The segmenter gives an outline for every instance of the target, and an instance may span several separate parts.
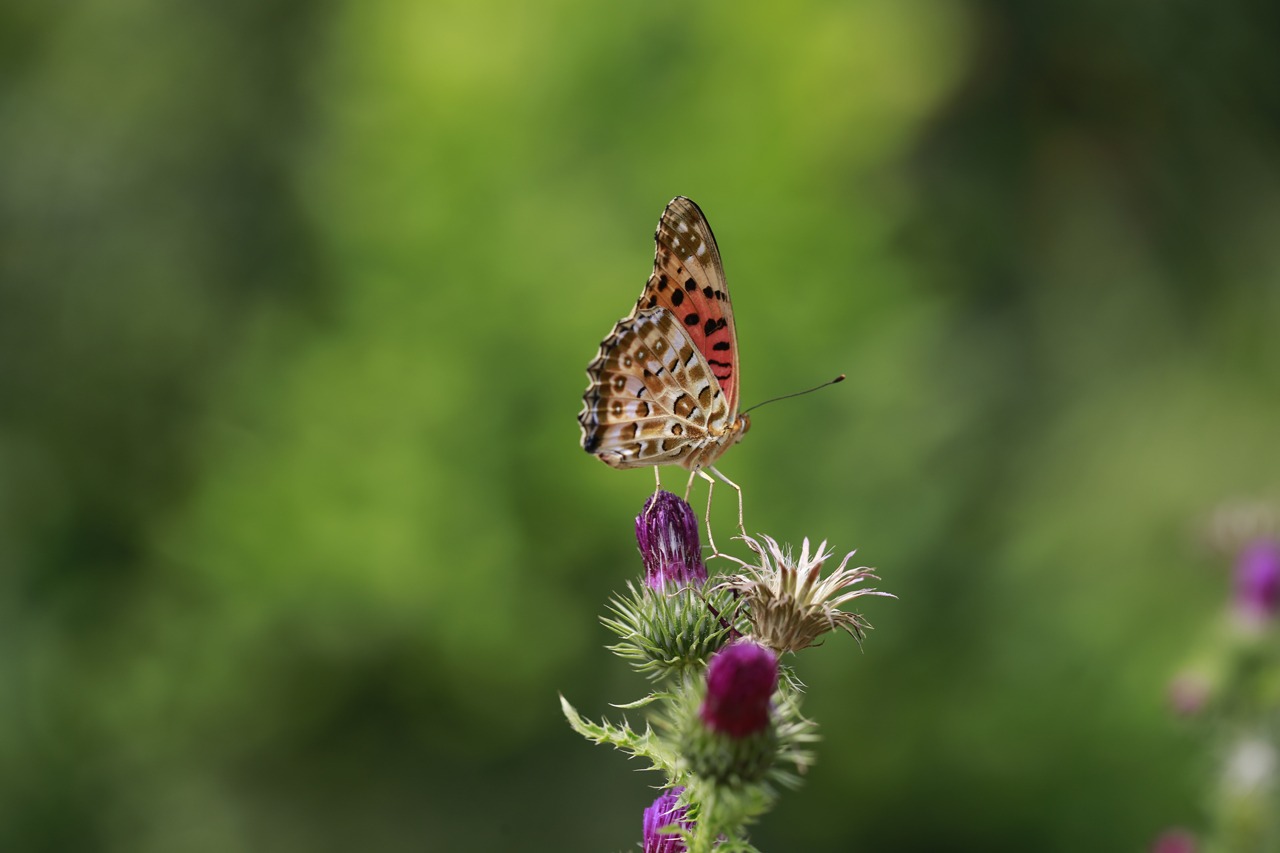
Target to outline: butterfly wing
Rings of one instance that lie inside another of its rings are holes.
[[[616,469],[665,464],[680,464],[690,469],[709,452],[718,456],[722,446],[709,440],[709,425],[723,430],[730,420],[726,398],[709,365],[694,345],[688,330],[665,308],[642,310],[620,321],[601,344],[599,354],[586,369],[591,382],[584,398],[584,408],[579,415],[583,447]]]
[[[654,270],[631,316],[661,307],[667,309],[680,324],[709,367],[724,394],[731,420],[737,415],[739,398],[739,373],[738,350],[732,305],[718,248],[709,224],[699,207],[687,197],[676,197],[666,206],[655,234],[656,248]]]

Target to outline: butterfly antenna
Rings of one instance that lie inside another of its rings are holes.
[[[766,404],[793,397],[804,395],[838,383],[844,380],[846,376],[843,374],[830,381],[805,391],[790,394],[775,398],[756,404],[740,413],[745,414],[750,411]]]

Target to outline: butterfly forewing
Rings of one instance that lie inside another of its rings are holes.
[[[704,358],[723,391],[731,418],[737,414],[739,395],[737,340],[731,301],[716,241],[707,220],[698,206],[687,198],[678,196],[667,205],[655,234],[656,248],[654,270],[632,315],[660,307],[667,309],[677,320]]]

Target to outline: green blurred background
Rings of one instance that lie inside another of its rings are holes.
[[[0,850],[27,851],[609,851],[633,849],[656,777],[571,733],[558,711],[557,690],[594,717],[643,694],[643,682],[604,650],[603,601],[640,570],[630,527],[653,478],[609,469],[580,451],[575,416],[596,344],[632,305],[651,267],[656,218],[673,194],[694,197],[714,225],[735,297],[747,404],[849,373],[845,385],[763,410],[720,468],[744,487],[748,527],[793,542],[825,538],[874,567],[900,600],[862,599],[875,628],[862,654],[844,637],[796,659],[825,739],[805,789],[785,797],[754,835],[764,851],[1141,850],[1162,827],[1198,821],[1205,761],[1165,709],[1165,683],[1224,594],[1193,537],[1196,520],[1222,498],[1265,493],[1279,482],[1280,334],[1280,7],[1254,1],[1101,3],[1091,0],[898,0],[642,3],[343,0],[20,0],[0,8]],[[731,530],[734,501],[717,499],[717,530]]]

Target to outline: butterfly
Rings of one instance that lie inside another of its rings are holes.
[[[705,468],[739,492],[739,527],[742,523],[741,489],[712,466],[722,454],[749,430],[749,417],[739,413],[739,357],[732,305],[716,240],[701,209],[691,200],[679,195],[666,206],[655,233],[656,250],[653,272],[630,315],[620,320],[600,345],[598,356],[586,367],[589,383],[579,417],[583,449],[618,469],[656,466],[676,463],[690,472],[689,486],[698,474],[715,486]]]

